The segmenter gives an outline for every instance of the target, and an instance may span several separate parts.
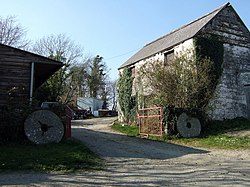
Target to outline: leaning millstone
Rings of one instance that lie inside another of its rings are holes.
[[[36,144],[45,144],[54,142],[57,143],[61,141],[63,137],[64,133],[64,127],[60,118],[54,113],[50,111],[46,110],[39,110],[30,114],[25,121],[24,126],[25,135],[26,135],[28,139]]]
[[[199,136],[201,131],[201,125],[199,119],[195,117],[190,116],[185,113],[183,113],[178,117],[177,122],[177,129],[181,136],[186,138],[195,137]]]

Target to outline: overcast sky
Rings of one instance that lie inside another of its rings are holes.
[[[70,37],[75,42],[83,47],[85,54],[97,55],[98,54],[104,57],[104,60],[110,69],[111,79],[117,78],[117,68],[136,52],[146,44],[173,30],[202,16],[227,3],[225,0],[1,0],[0,12],[0,16],[4,17],[9,15],[13,15],[17,16],[18,20],[28,31],[28,38],[34,41],[50,34],[59,34],[63,33]],[[231,0],[230,2],[249,29],[250,26],[250,0]]]

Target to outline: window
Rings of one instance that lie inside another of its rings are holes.
[[[173,50],[165,53],[164,54],[164,66],[167,66],[173,63],[174,59],[174,51]]]

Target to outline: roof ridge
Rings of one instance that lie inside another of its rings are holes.
[[[1,45],[8,48],[9,48],[13,50],[19,51],[19,52],[28,54],[34,56],[39,57],[37,58],[42,58],[47,60],[52,61],[59,64],[63,64],[63,62],[56,60],[50,58],[36,53],[23,49],[22,49],[12,46],[0,43],[0,47]]]
[[[149,43],[144,46],[145,47],[151,45],[152,43],[156,43],[155,42],[160,40],[165,37],[178,31],[198,21],[212,14],[217,11],[224,9],[224,7],[226,7],[230,5],[230,3],[228,2],[226,3],[222,6],[216,9],[211,12],[208,13],[203,16],[196,19],[184,25],[183,25],[180,27],[172,31],[171,31],[168,33]]]
[[[217,15],[225,9],[231,6],[229,2],[228,2],[216,9],[205,15],[200,17],[189,23],[182,26],[151,42],[142,47],[142,48],[118,68],[119,69],[126,66],[130,65],[138,61],[148,57],[161,51],[174,46],[188,39],[195,37],[201,30],[203,28],[214,19],[218,16]]]

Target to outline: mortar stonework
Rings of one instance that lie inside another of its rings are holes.
[[[213,20],[207,26],[202,29],[201,35],[217,35],[224,44],[224,57],[222,66],[223,70],[219,83],[217,86],[215,94],[208,107],[207,113],[211,119],[218,120],[228,119],[232,119],[236,117],[242,117],[249,118],[248,113],[247,99],[247,95],[246,91],[244,87],[250,83],[250,35],[248,30],[243,24],[235,12],[230,6],[219,13],[219,15]]]
[[[244,88],[245,85],[250,84],[250,66],[249,59],[250,49],[245,47],[235,46],[228,44],[224,44],[224,54],[223,71],[218,85],[216,91],[214,99],[212,99],[209,105],[208,113],[211,118],[217,120],[228,119],[232,119],[236,117],[247,117],[247,107],[246,94]]]
[[[135,75],[133,85],[133,91],[132,95],[137,95],[135,94],[142,90],[143,95],[148,95],[153,92],[149,87],[145,88],[143,81],[139,82],[136,79],[139,73],[141,66],[149,61],[164,61],[164,53],[173,50],[175,55],[177,55],[183,52],[187,49],[193,49],[194,45],[194,38],[201,37],[210,38],[211,36],[215,36],[222,42],[224,50],[222,66],[222,73],[220,77],[213,97],[209,103],[206,111],[209,117],[214,120],[232,119],[238,117],[244,117],[250,119],[250,34],[248,29],[235,11],[232,6],[228,5],[223,8],[197,32],[193,38],[188,38],[184,41],[164,50],[159,51],[149,57],[148,56],[128,66],[129,68],[134,67],[135,69]],[[176,31],[177,32],[181,31],[182,28]],[[160,37],[159,41],[162,41]],[[219,63],[218,61],[213,63]]]

